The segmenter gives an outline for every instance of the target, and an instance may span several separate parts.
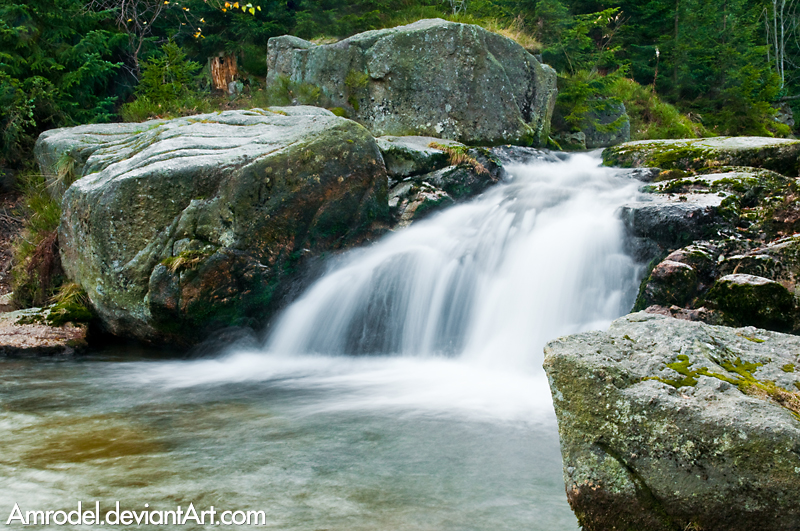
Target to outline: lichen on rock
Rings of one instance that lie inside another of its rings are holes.
[[[800,519],[800,498],[795,494],[800,463],[800,419],[797,408],[800,403],[797,374],[783,369],[800,361],[800,338],[759,329],[719,327],[641,312],[616,320],[607,332],[589,332],[551,341],[545,349],[545,363],[559,425],[567,497],[583,528],[589,531],[622,530],[678,530],[731,531],[759,529],[790,531]]]

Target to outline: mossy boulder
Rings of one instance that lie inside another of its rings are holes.
[[[630,141],[630,120],[623,102],[605,101],[603,106],[597,106],[587,114],[587,125],[581,129],[585,136],[585,147],[591,149],[613,146]]]
[[[796,495],[800,467],[800,378],[793,368],[800,364],[800,337],[757,329],[719,327],[641,312],[616,320],[606,332],[596,331],[560,338],[546,345],[544,366],[548,376],[558,423],[568,501],[585,531],[682,531],[689,529],[708,531],[795,530],[800,519],[800,496]]]
[[[750,324],[756,326],[788,332],[793,330],[795,318],[795,298],[781,283],[763,277],[747,274],[737,273],[724,276],[718,279],[706,295],[706,299],[723,312],[734,325]]]
[[[428,19],[399,27],[365,32],[336,43],[318,46],[291,36],[274,37],[268,41],[268,86],[277,87],[286,80],[299,85],[319,88],[319,96],[330,106],[344,108],[354,120],[363,124],[376,135],[417,135],[438,137],[475,145],[517,144],[528,145],[544,145],[547,140],[556,94],[556,73],[511,39],[489,32],[478,26],[451,22],[440,19]]]
[[[637,301],[637,306],[643,309],[651,305],[670,306],[675,305],[682,306],[688,303],[697,291],[697,273],[693,267],[687,264],[667,259],[659,263],[652,271],[645,284],[645,288]]]
[[[384,230],[389,219],[386,170],[375,140],[364,127],[319,108],[291,107],[226,112],[134,124],[91,125],[48,131],[41,135],[36,149],[42,172],[52,171],[48,164],[65,151],[75,154],[78,179],[64,194],[59,235],[61,256],[67,275],[84,289],[105,326],[113,333],[148,340],[190,344],[201,340],[213,329],[226,326],[258,326],[274,311],[277,296],[305,258],[357,243]]]
[[[789,177],[797,177],[800,166],[800,141],[787,139],[759,137],[711,137],[713,138],[670,140],[646,140],[629,142],[605,149],[603,153],[604,164],[623,167],[656,167],[666,170],[673,170],[685,172],[695,172],[705,168],[723,166],[745,166],[761,168],[775,171]]]

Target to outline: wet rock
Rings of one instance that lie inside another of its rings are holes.
[[[409,176],[427,173],[440,169],[449,165],[449,155],[442,150],[430,146],[436,144],[449,147],[458,147],[466,149],[464,145],[457,142],[432,137],[410,136],[384,136],[376,139],[378,146],[381,151],[389,177],[393,179],[402,179]]]
[[[699,139],[633,141],[607,148],[602,154],[605,164],[624,167],[654,167],[681,172],[693,172],[705,168],[723,166],[748,166],[769,169],[790,177],[796,177],[798,173],[798,155],[800,155],[800,141],[787,139],[759,137],[714,137]]]
[[[554,340],[545,347],[545,363],[558,422],[568,501],[586,531],[629,530],[666,531],[696,529],[707,531],[794,530],[800,518],[800,499],[797,495],[797,479],[800,468],[800,380],[796,367],[800,366],[800,341],[798,337],[757,329],[719,327],[642,312],[616,320],[607,332],[588,332]]]
[[[41,134],[36,147],[37,161],[46,173],[64,152],[74,156],[77,180],[64,194],[59,235],[62,262],[69,278],[84,288],[105,327],[112,333],[146,340],[190,344],[198,342],[214,329],[229,326],[258,327],[269,317],[274,299],[306,258],[354,244],[388,230],[387,177],[380,152],[371,134],[359,124],[314,107],[286,107],[226,112],[133,124],[102,124],[52,130]]]
[[[706,299],[711,302],[729,318],[736,325],[746,324],[781,331],[792,331],[794,327],[795,313],[795,303],[794,296],[781,284],[770,279],[748,274],[732,274],[724,276],[717,280],[707,294]]]
[[[349,116],[368,127],[375,135],[421,135],[450,139],[474,145],[492,145],[504,143],[543,145],[547,141],[556,92],[556,73],[511,39],[489,32],[478,26],[451,22],[440,19],[428,19],[399,27],[365,32],[336,43],[318,46],[287,36],[271,38],[268,44],[268,84],[275,85],[286,79],[318,88],[322,97],[333,107],[345,109]]]
[[[458,165],[446,167],[436,171],[421,175],[408,177],[390,189],[389,205],[397,222],[396,228],[405,227],[413,221],[421,219],[432,213],[440,210],[457,202],[467,200],[482,193],[488,188],[505,178],[506,174],[503,164],[489,150],[481,148],[467,150],[468,161]]]
[[[389,207],[394,211],[397,221],[396,228],[402,228],[408,226],[413,221],[421,219],[432,213],[454,204],[454,199],[443,190],[424,181],[416,182],[408,180],[397,185],[390,191]]]
[[[684,194],[676,195],[648,194],[640,201],[625,205],[621,208],[620,216],[632,236],[649,239],[664,249],[674,249],[696,240],[716,236],[728,223],[719,213],[724,197],[716,194]]]

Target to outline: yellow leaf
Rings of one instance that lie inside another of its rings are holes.
[[[239,8],[239,6],[238,2],[235,2],[233,5],[234,8]]]
[[[131,22],[133,20],[129,18],[128,20],[127,18],[127,22]]]
[[[246,7],[245,6],[241,6],[241,9],[243,12],[246,11]]]
[[[164,1],[164,5],[169,5],[169,1]]]
[[[225,2],[225,8],[226,8],[230,7],[230,3],[229,2]]]
[[[204,18],[201,18],[200,21],[201,23],[205,23]]]
[[[251,15],[254,15],[255,11],[255,9],[251,7],[248,11],[249,11]]]
[[[224,8],[223,7],[222,11],[225,12],[228,10]]]
[[[257,6],[257,10],[260,11],[261,11],[261,7],[259,6]]]

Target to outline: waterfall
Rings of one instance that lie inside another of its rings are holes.
[[[210,359],[146,365],[130,375],[143,382],[158,382],[169,388],[265,381],[270,386],[305,394],[307,412],[381,410],[457,415],[492,420],[520,420],[555,425],[548,385],[541,367],[545,342],[556,337],[590,329],[601,329],[629,310],[634,302],[640,268],[624,251],[624,228],[617,212],[620,206],[636,198],[638,183],[620,170],[602,167],[598,156],[577,153],[561,161],[545,161],[506,167],[511,177],[472,201],[456,205],[394,233],[368,247],[350,251],[331,264],[330,269],[276,319],[262,348],[231,346],[223,355]]]
[[[637,184],[614,169],[601,167],[598,157],[580,153],[560,162],[543,161],[508,167],[511,178],[473,201],[454,207],[393,234],[367,249],[353,252],[319,280],[278,319],[265,349],[275,354],[375,354],[409,356],[451,356],[499,366],[541,365],[542,345],[553,337],[602,326],[630,309],[635,295],[636,264],[623,251],[623,227],[616,213],[620,205],[636,196]]]

